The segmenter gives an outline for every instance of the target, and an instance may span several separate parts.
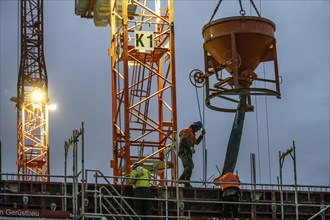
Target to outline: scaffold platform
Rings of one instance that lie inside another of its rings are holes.
[[[106,183],[94,183],[76,184],[78,188],[77,195],[73,195],[75,184],[71,182],[27,182],[15,180],[0,180],[0,219],[8,219],[12,218],[19,219],[122,219],[130,219],[131,214],[133,219],[138,219],[130,212],[134,199],[132,185],[114,185]],[[203,186],[199,187],[185,188],[161,186],[152,187],[152,219],[190,219],[194,220],[223,219],[222,214],[223,202],[221,198],[221,193],[217,187],[208,188]],[[296,219],[295,189],[291,186],[284,186],[282,191],[274,185],[242,185],[241,195],[239,203],[239,219],[256,219],[260,220],[277,219]],[[330,212],[328,208],[330,204],[330,187],[312,186],[298,186],[298,219],[318,219],[323,220],[330,219]],[[281,202],[281,194],[283,199]]]

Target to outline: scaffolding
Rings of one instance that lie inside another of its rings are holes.
[[[177,180],[152,178],[148,180],[152,183],[151,192],[152,196],[148,198],[153,203],[150,216],[138,216],[133,209],[134,199],[132,186],[126,184],[131,177],[115,176],[107,176],[98,170],[92,169],[85,169],[84,160],[84,122],[82,128],[73,131],[73,135],[65,142],[66,158],[68,150],[72,148],[72,175],[67,175],[67,160],[65,160],[65,176],[51,176],[53,182],[21,181],[26,174],[0,174],[2,178],[0,182],[0,219],[11,217],[19,218],[23,215],[29,215],[35,218],[84,219],[138,219],[145,217],[156,219],[191,219],[195,220],[210,219],[223,219],[223,205],[229,202],[223,201],[218,187],[211,182],[199,181],[190,181],[195,187],[187,188],[178,186]],[[330,186],[317,186],[292,184],[288,185],[282,184],[257,184],[253,179],[250,183],[241,183],[240,199],[238,203],[239,209],[239,219],[254,219],[258,220],[277,219],[318,219],[325,220],[330,218]],[[81,161],[81,170],[77,169],[79,161]],[[279,155],[281,156],[288,155],[291,151]]]

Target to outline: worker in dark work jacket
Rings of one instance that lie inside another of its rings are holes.
[[[188,182],[183,183],[185,187],[191,187],[190,180],[194,166],[192,156],[195,152],[195,145],[199,144],[203,138],[205,134],[205,129],[201,128],[203,127],[202,122],[198,121],[192,124],[188,127],[182,130],[179,134],[180,139],[179,146],[179,154],[178,154],[182,162],[183,166],[183,172],[180,177],[179,180],[183,180]],[[198,132],[198,131],[202,129],[202,130],[201,134],[196,140],[196,132]]]
[[[222,194],[222,200],[228,202],[234,202],[232,203],[225,203],[223,207],[223,217],[229,217],[237,218],[238,216],[238,204],[240,193],[240,181],[239,177],[231,172],[226,173],[220,177],[215,179],[214,182],[216,185],[220,185],[221,190]]]
[[[147,200],[145,200],[145,198],[149,198],[151,197],[150,184],[150,180],[149,180],[151,176],[149,171],[143,167],[141,163],[135,163],[132,168],[132,171],[130,175],[131,179],[129,181],[133,186],[133,192],[134,200],[134,211],[139,215],[150,215],[151,207],[151,201]],[[149,218],[140,218],[143,219],[151,219]],[[143,199],[138,199],[141,198]]]

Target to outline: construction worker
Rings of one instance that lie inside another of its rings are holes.
[[[223,207],[223,217],[229,217],[237,218],[238,216],[238,206],[237,202],[239,201],[240,189],[240,181],[239,177],[231,172],[226,173],[220,177],[215,179],[214,182],[216,185],[220,185],[220,188],[222,192],[222,200],[228,202],[232,202],[230,203],[225,203]]]
[[[201,141],[202,140],[204,135],[205,135],[205,129],[203,129],[202,130],[203,125],[202,122],[198,121],[192,124],[188,127],[182,130],[179,134],[180,139],[179,146],[179,154],[178,154],[182,162],[184,170],[179,179],[179,180],[190,181],[190,180],[194,166],[193,159],[192,161],[192,156],[195,152],[195,144],[198,145]],[[196,140],[196,132],[200,130],[201,130],[202,128],[201,134]],[[186,183],[181,183],[186,187],[191,187],[191,184],[188,182],[184,182]]]
[[[151,213],[151,201],[147,200],[145,200],[145,198],[149,198],[151,197],[150,184],[150,180],[149,180],[151,176],[149,170],[145,169],[142,165],[141,163],[135,163],[132,168],[132,173],[131,171],[130,178],[133,178],[128,181],[133,185],[133,192],[134,200],[134,208],[135,212],[139,215],[150,215]],[[140,218],[143,219],[148,219],[146,218]],[[138,199],[141,198],[143,199]]]

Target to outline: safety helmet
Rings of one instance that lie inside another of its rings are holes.
[[[197,121],[192,124],[192,125],[196,127],[198,131],[199,130],[202,129],[203,125],[201,121]]]
[[[135,163],[134,164],[132,168],[133,170],[142,165],[140,164],[142,163],[137,163],[139,162]]]

